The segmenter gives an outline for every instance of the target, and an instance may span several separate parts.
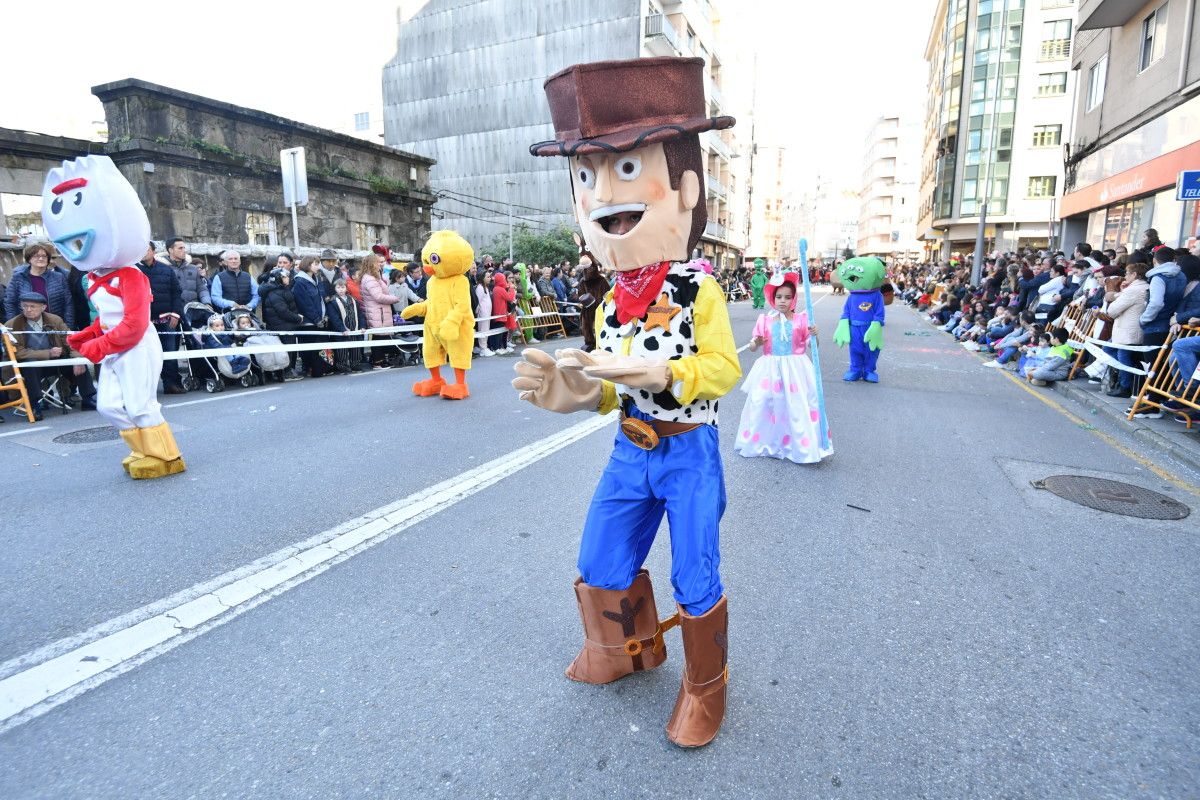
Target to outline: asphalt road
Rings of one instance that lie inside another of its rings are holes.
[[[1196,520],[1157,522],[1095,512],[1032,488],[1029,481],[1061,473],[1111,477],[1159,491],[1200,510],[1199,480],[1099,418],[1082,427],[896,306],[890,308],[880,386],[841,383],[847,356],[830,345],[841,301],[830,297],[817,306],[835,457],[812,467],[735,456],[730,438],[743,401],[739,391],[722,404],[729,504],[722,532],[722,567],[731,613],[729,709],[721,736],[707,749],[684,752],[667,743],[662,730],[678,689],[682,649],[671,633],[667,665],[607,687],[575,685],[561,675],[582,640],[571,587],[579,529],[616,428],[610,425],[552,453],[242,614],[0,734],[0,795],[7,798],[414,797],[1181,798],[1200,794],[1200,652]],[[190,468],[182,477],[136,484],[120,473],[121,444],[59,445],[54,436],[103,423],[91,413],[46,418],[45,429],[0,437],[5,552],[0,571],[0,680],[33,666],[26,655],[195,586],[580,423],[519,404],[510,388],[512,356],[478,361],[465,403],[411,397],[415,369],[311,380],[268,391],[186,396],[167,412]],[[670,614],[669,546],[663,535],[649,558],[661,615]],[[747,341],[755,313],[744,302],[731,308],[738,341]]]

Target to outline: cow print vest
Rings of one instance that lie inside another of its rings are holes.
[[[659,327],[646,331],[645,326],[652,316],[653,308],[644,318],[631,320],[623,326],[619,324],[611,291],[605,298],[603,306],[603,324],[597,329],[597,348],[619,355],[623,352],[623,339],[633,337],[629,355],[668,360],[698,354],[694,325],[694,306],[701,283],[711,277],[682,263],[672,263],[659,294],[651,306],[662,306],[665,293],[666,304],[682,309],[670,317],[667,329]],[[717,424],[718,400],[699,400],[683,406],[668,389],[657,393],[617,385],[622,400],[630,399],[639,410],[656,419],[669,422]]]

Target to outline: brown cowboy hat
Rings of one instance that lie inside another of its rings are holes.
[[[529,151],[536,156],[571,156],[591,153],[622,152],[686,135],[729,128],[736,124],[732,116],[707,117],[703,76],[706,62],[700,58],[659,57],[596,62],[568,67],[549,78],[544,85],[557,139],[533,144]]]

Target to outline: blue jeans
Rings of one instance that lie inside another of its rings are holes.
[[[999,354],[996,359],[999,363],[1004,364],[1010,362],[1015,355],[1019,352],[1020,348],[1018,347],[1005,347]]]
[[[671,580],[676,600],[688,614],[699,616],[711,609],[724,593],[719,573],[719,522],[725,509],[726,498],[717,427],[704,424],[694,430],[661,440],[656,448],[647,452],[637,447],[618,429],[612,454],[592,499],[580,546],[578,566],[583,582],[592,587],[615,590],[627,589],[645,561],[665,512],[669,524],[672,560]],[[650,418],[633,407],[628,414],[643,420]]]
[[[1139,368],[1138,359],[1140,353],[1130,350],[1111,347],[1105,347],[1104,351],[1123,365],[1134,368]],[[1132,391],[1134,374],[1120,369],[1119,374],[1118,384],[1121,389],[1127,391]]]
[[[1186,391],[1191,382],[1191,376],[1195,373],[1200,357],[1200,335],[1177,340],[1173,345],[1167,360],[1178,368],[1182,385],[1180,392]]]

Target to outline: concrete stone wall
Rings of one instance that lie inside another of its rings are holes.
[[[511,199],[517,224],[524,218],[536,227],[562,222],[573,226],[569,180],[565,159],[530,157],[528,145],[554,137],[542,84],[551,74],[572,64],[599,60],[637,57],[640,53],[642,0],[545,0],[539,3],[514,3],[509,0],[431,0],[399,27],[396,55],[383,70],[385,142],[427,154],[438,160],[431,177],[434,188],[472,196],[460,202],[443,197],[438,208],[447,218],[437,227],[454,227],[479,248],[507,229],[506,202]]]
[[[291,245],[291,211],[283,205],[279,151],[291,147],[305,147],[310,203],[299,210],[300,245],[349,249],[353,247],[353,222],[380,226],[383,241],[406,254],[418,250],[430,231],[430,211],[435,199],[428,189],[431,159],[267,114],[136,80],[125,80],[93,88],[105,107],[110,139],[106,149],[144,199],[155,237],[179,235],[189,239],[237,244],[249,243],[245,216],[251,212],[274,215],[279,244]]]

